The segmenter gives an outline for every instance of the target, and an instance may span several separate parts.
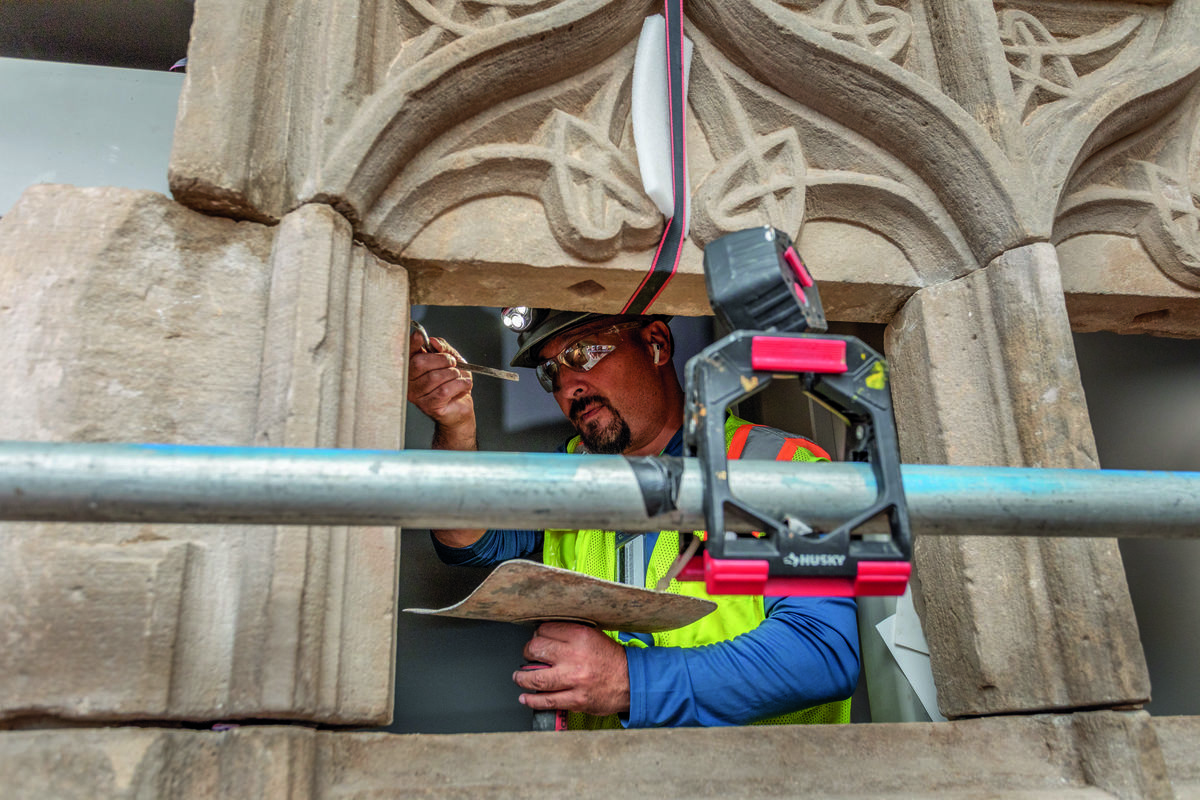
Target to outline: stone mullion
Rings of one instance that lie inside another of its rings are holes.
[[[1117,706],[1143,702],[1149,697],[1149,681],[1119,554],[1113,540],[991,539],[966,537],[918,538],[915,560],[922,587],[920,602],[942,713],[949,717]],[[920,290],[890,324],[887,335],[903,460],[910,463],[984,464],[1045,467],[1096,467],[1095,452],[1071,342],[1055,252],[1047,243],[1012,250],[968,278]]]
[[[348,227],[334,215],[313,206],[283,218],[272,255],[272,278],[263,355],[263,369],[256,434],[260,443],[277,446],[334,447],[339,410],[346,283],[349,271],[350,241]],[[261,614],[266,628],[262,639],[238,650],[241,659],[265,662],[257,677],[265,706],[289,716],[302,709],[310,712],[321,704],[316,689],[324,637],[313,633],[326,629],[327,594],[330,590],[327,563],[329,529],[285,526],[261,531],[261,536],[273,538],[272,558],[278,566],[268,586],[256,587],[269,595]]]
[[[317,691],[324,705],[337,705],[346,715],[379,716],[379,708],[393,709],[396,644],[394,637],[379,637],[378,626],[382,620],[393,633],[398,610],[399,528],[382,526],[348,528],[343,526],[328,530],[326,555],[322,563],[339,595],[327,597],[329,626],[324,630],[325,642]],[[379,260],[360,247],[353,248],[345,300],[346,323],[336,447],[398,450],[402,447],[407,398],[409,299],[406,272]],[[342,646],[346,640],[362,644],[362,650],[348,650]],[[363,660],[369,660],[369,677],[364,679]]]
[[[387,268],[354,243],[349,223],[325,205],[307,205],[283,218],[272,257],[273,273],[259,400],[258,441],[265,445],[303,447],[398,447],[403,418],[402,369],[393,356],[398,327],[390,319],[407,320],[407,295],[403,271]],[[275,558],[292,564],[272,581],[267,617],[270,627],[260,650],[279,659],[263,672],[265,704],[285,717],[328,719],[324,710],[336,707],[339,721],[382,720],[390,716],[393,638],[379,635],[378,622],[395,618],[397,535],[395,528],[281,527],[275,530]],[[344,647],[347,640],[366,644],[378,638],[382,643],[357,651]],[[356,592],[354,605],[345,601],[349,591]],[[356,434],[360,421],[366,426],[360,439]]]

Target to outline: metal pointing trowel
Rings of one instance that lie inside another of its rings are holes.
[[[515,382],[519,380],[519,375],[511,371],[480,365],[472,364],[456,359],[456,368],[469,372]],[[410,324],[422,338],[424,343],[423,348],[424,352],[435,352],[432,348],[430,337],[421,323],[413,319]]]

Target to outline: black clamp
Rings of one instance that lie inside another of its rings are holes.
[[[707,580],[709,593],[798,594],[837,596],[901,594],[909,578],[912,545],[885,359],[856,337],[807,333],[826,327],[818,291],[787,235],[771,228],[757,228],[726,235],[710,244],[705,253],[706,281],[714,310],[734,332],[687,361],[684,454],[698,456],[703,467],[705,518],[709,533],[702,563],[695,563],[680,577]],[[877,487],[875,502],[831,531],[818,531],[796,518],[773,519],[733,497],[728,485],[724,411],[731,405],[763,389],[780,375],[797,376],[805,392],[847,422],[851,439],[848,460],[871,463]],[[854,533],[865,522],[886,514],[890,536],[883,538]],[[753,527],[757,535],[726,534],[727,515]]]

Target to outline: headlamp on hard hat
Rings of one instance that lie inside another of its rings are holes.
[[[502,309],[502,320],[504,325],[515,332],[522,332],[527,330],[532,327],[536,320],[537,315],[535,309],[523,306],[517,307],[507,307]]]
[[[637,318],[643,325],[655,320],[669,321],[670,317],[662,315],[638,316],[617,315],[592,312],[564,311],[546,308],[521,309],[515,307],[502,309],[502,317],[509,328],[518,331],[518,350],[509,363],[515,367],[535,368],[544,361],[539,356],[541,346],[547,341],[563,333],[583,325],[610,319],[616,324]],[[522,328],[515,327],[526,319],[532,320]]]

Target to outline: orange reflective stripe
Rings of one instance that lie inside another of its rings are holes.
[[[823,458],[832,461],[831,457],[819,446],[810,440],[799,437],[791,437],[786,440],[784,445],[777,456],[776,460],[790,461],[795,453],[797,449],[804,448],[819,458]]]
[[[809,451],[815,456],[832,461],[826,452],[812,441],[802,437],[788,437],[776,456],[776,460],[783,461],[790,461],[797,450],[803,448]],[[740,458],[744,450],[752,429],[765,426],[752,423],[746,423],[737,428],[731,438],[727,451],[727,459],[735,460]],[[695,532],[702,541],[706,541],[706,532]],[[752,531],[753,536],[761,538],[764,534],[759,531]]]
[[[738,428],[735,432],[730,442],[727,452],[727,458],[732,459],[736,459],[740,458],[743,451],[751,429],[756,426],[752,424],[746,424]]]
[[[797,449],[803,448],[811,452],[814,456],[832,461],[833,460],[826,451],[814,442],[803,437],[788,437],[776,456],[776,460],[785,461],[790,461],[794,455]],[[761,425],[751,423],[740,426],[732,436],[727,453],[729,459],[737,459],[741,457],[752,428],[761,427]]]

